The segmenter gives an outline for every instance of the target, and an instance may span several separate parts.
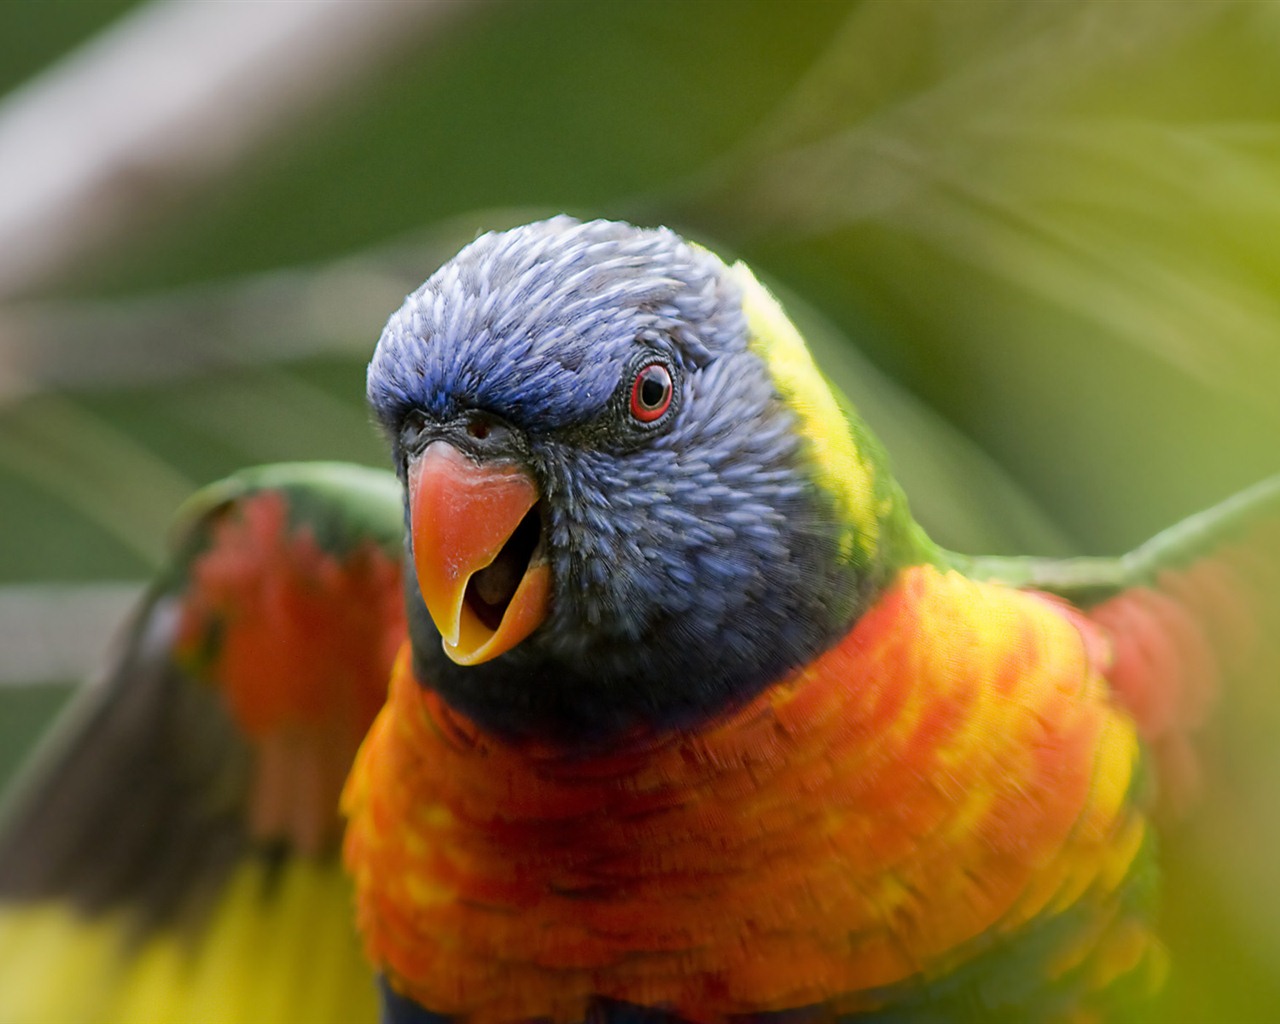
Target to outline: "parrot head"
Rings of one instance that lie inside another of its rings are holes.
[[[733,267],[668,230],[559,217],[479,238],[437,271],[388,321],[368,370],[368,398],[390,444],[406,497],[410,628],[417,675],[478,724],[506,735],[603,742],[628,730],[676,726],[733,706],[819,653],[845,632],[909,547],[922,541],[869,433],[845,416],[777,303],[741,263]]]

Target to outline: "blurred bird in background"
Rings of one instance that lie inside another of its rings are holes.
[[[772,5],[502,6],[300,4],[268,6],[152,5],[61,14],[64,23],[20,24],[0,121],[4,393],[0,475],[8,538],[1,554],[2,594],[5,755],[15,764],[66,687],[32,686],[74,676],[125,599],[161,557],[163,525],[194,484],[262,460],[320,457],[386,463],[362,406],[362,366],[388,309],[478,230],[565,208],[667,223],[742,255],[774,281],[822,363],[885,442],[917,519],[949,549],[1050,554],[1127,551],[1157,529],[1276,470],[1276,111],[1280,90],[1272,79],[1280,16],[1271,4],[938,4],[825,4],[786,14]],[[1280,899],[1273,880],[1276,698],[1264,681],[1230,688],[1208,737],[1199,808],[1162,843],[1162,928],[1172,961],[1165,997],[1181,1019],[1263,1016],[1274,1007]],[[264,800],[253,809],[260,839],[288,835],[306,849],[332,849],[329,819],[313,812],[339,785],[323,772],[311,800]],[[226,765],[225,795],[279,751],[265,740],[256,758]],[[5,937],[29,956],[63,938],[34,928]],[[390,570],[373,546],[359,557],[372,594]],[[156,915],[182,886],[182,877],[154,879]],[[81,37],[90,41],[34,78],[34,54],[55,56]],[[339,516],[320,548],[348,553]],[[264,507],[245,521],[268,533],[280,511]],[[295,922],[328,918],[303,894]],[[349,749],[355,738],[325,736],[323,749]],[[299,551],[300,565],[326,565],[315,551]],[[236,17],[256,18],[247,46]],[[323,971],[304,959],[278,971]]]

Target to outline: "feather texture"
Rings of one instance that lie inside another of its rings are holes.
[[[1110,701],[1090,623],[1047,600],[922,567],[907,570],[839,645],[735,713],[697,732],[635,737],[609,755],[583,760],[553,746],[497,742],[415,682],[407,656],[398,661],[389,701],[362,751],[346,793],[348,864],[356,879],[366,949],[396,987],[430,1010],[487,1022],[530,1017],[579,1021],[597,997],[669,1009],[687,1019],[706,1020],[820,1004],[839,1014],[889,1007],[908,989],[984,961],[970,984],[982,988],[1025,930],[1054,917],[1072,921],[1025,968],[1087,996],[1156,957],[1145,910],[1127,898],[1145,870],[1147,825],[1131,797],[1139,752],[1132,724]]]

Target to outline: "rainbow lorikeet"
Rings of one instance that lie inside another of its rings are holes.
[[[478,238],[416,290],[388,323],[368,371],[368,399],[389,440],[396,477],[334,465],[264,467],[197,496],[184,518],[171,570],[153,586],[105,683],[91,690],[10,803],[0,853],[0,1020],[360,1020],[412,1021],[1089,1020],[1133,1009],[1158,986],[1165,962],[1154,928],[1155,817],[1186,799],[1195,779],[1194,737],[1220,680],[1264,657],[1280,606],[1280,477],[1182,524],[1122,559],[1041,560],[960,556],[938,548],[916,524],[872,434],[829,388],[779,305],[750,273],[667,231],[558,218]]]

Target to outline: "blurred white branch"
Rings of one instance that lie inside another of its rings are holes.
[[[367,260],[345,260],[328,268],[278,270],[235,281],[128,299],[16,304],[0,309],[0,407],[27,395],[53,391],[78,391],[145,386],[229,367],[279,363],[328,353],[369,354],[387,315],[419,281]]]
[[[318,0],[206,2],[199,0],[159,0],[145,5],[5,99],[0,108],[0,298],[36,286],[75,259],[154,213],[168,200],[221,173],[288,123],[435,25],[443,15],[463,9],[462,0]]]
[[[0,687],[55,682],[76,682],[91,676],[100,667],[113,639],[144,589],[141,584],[129,582],[12,585],[0,587],[0,648],[5,652],[0,662]]]
[[[157,293],[108,300],[21,300],[0,306],[0,411],[16,400],[53,391],[78,392],[151,385],[230,367],[274,365],[321,355],[369,356],[388,314],[449,256],[475,236],[479,228],[502,228],[550,214],[545,208],[487,208],[436,223],[428,232],[318,265],[286,268]]]

